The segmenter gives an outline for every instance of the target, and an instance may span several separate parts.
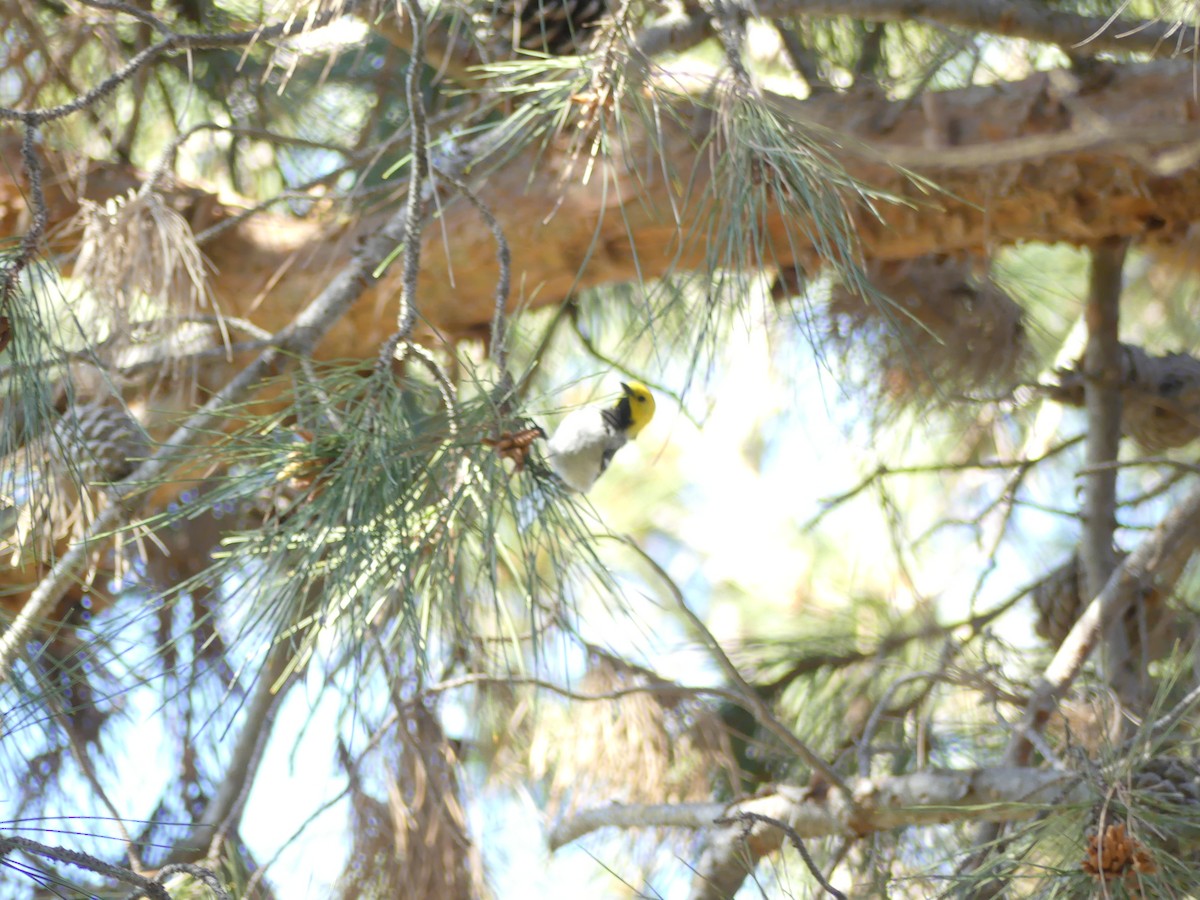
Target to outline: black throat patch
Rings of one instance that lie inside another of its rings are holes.
[[[607,425],[617,431],[625,431],[633,424],[630,398],[624,395],[614,407],[603,410],[602,415]]]

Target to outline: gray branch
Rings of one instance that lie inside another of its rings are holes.
[[[1086,455],[1088,473],[1085,477],[1084,529],[1080,555],[1086,594],[1091,598],[1099,594],[1115,568],[1117,560],[1112,540],[1116,529],[1117,487],[1118,469],[1108,466],[1118,458],[1121,434],[1122,398],[1121,393],[1122,349],[1119,338],[1119,312],[1122,274],[1127,242],[1119,239],[1096,246],[1092,251],[1085,319],[1088,327],[1088,339],[1084,360],[1084,391],[1088,425]],[[1108,674],[1114,688],[1125,702],[1133,701],[1140,681],[1138,674],[1128,671],[1130,649],[1123,621],[1117,620],[1108,628]]]
[[[776,793],[731,804],[709,803],[647,805],[613,805],[585,810],[559,822],[549,833],[550,848],[557,849],[599,829],[669,827],[697,830],[715,828],[717,818],[734,818],[747,813],[783,822],[801,838],[861,835],[903,827],[924,826],[961,821],[1014,821],[1033,817],[1045,804],[1078,801],[1083,786],[1075,774],[1029,768],[1002,767],[964,770],[929,770],[908,775],[863,779],[854,784],[851,798],[835,787],[819,795],[802,788],[780,786]],[[731,897],[761,857],[780,848],[787,836],[783,830],[760,821],[749,830],[741,823],[721,828],[711,841],[697,867],[691,900]]]

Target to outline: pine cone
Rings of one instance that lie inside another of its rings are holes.
[[[607,0],[495,0],[489,25],[492,34],[490,42],[510,51],[523,50],[554,55],[572,55],[585,49],[591,30],[607,11]]]
[[[1145,761],[1133,774],[1131,782],[1134,790],[1140,793],[1142,803],[1172,809],[1186,808],[1192,815],[1200,814],[1200,765],[1194,760],[1169,757],[1159,757]]]
[[[1133,792],[1129,802],[1131,812],[1151,822],[1159,838],[1155,841],[1172,855],[1194,850],[1200,845],[1200,762],[1194,759],[1160,756],[1141,763],[1132,773],[1130,782]]]
[[[1137,348],[1127,348],[1130,358],[1132,385],[1123,392],[1122,429],[1149,453],[1185,446],[1200,436],[1200,361],[1186,354],[1174,353],[1159,357],[1150,356]]]
[[[73,475],[77,474],[84,483],[106,483],[118,481],[129,475],[150,452],[147,440],[139,424],[118,403],[97,401],[78,406],[68,411],[55,427],[52,453],[58,466]]]
[[[1060,645],[1078,618],[1083,602],[1081,591],[1078,554],[1073,554],[1070,558],[1051,572],[1031,593],[1038,615],[1035,625],[1036,633],[1055,646]]]
[[[1122,433],[1131,437],[1149,454],[1187,445],[1200,436],[1200,359],[1181,353],[1154,356],[1138,346],[1124,344],[1121,365]],[[1064,405],[1083,406],[1085,377],[1080,363],[1056,373],[1057,383],[1046,387],[1047,395]]]

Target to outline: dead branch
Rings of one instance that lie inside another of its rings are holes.
[[[1077,775],[1031,768],[999,767],[985,769],[947,770],[933,769],[912,774],[859,780],[853,784],[853,796],[845,796],[837,787],[820,794],[805,788],[780,786],[775,793],[731,804],[711,803],[644,805],[626,804],[592,808],[573,815],[552,827],[548,839],[551,849],[557,849],[601,828],[635,828],[668,827],[692,829],[711,829],[716,819],[749,811],[785,822],[804,839],[852,834],[861,835],[898,828],[962,821],[1014,821],[1034,816],[1039,803],[1062,799],[1078,786]],[[762,855],[779,848],[785,836],[777,829],[763,829],[766,836]]]

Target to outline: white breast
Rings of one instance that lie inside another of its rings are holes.
[[[548,443],[548,459],[552,468],[567,485],[577,491],[586,492],[592,486],[603,470],[609,456],[627,442],[624,433],[611,431],[606,425],[598,410],[593,407],[574,411],[565,418]]]

